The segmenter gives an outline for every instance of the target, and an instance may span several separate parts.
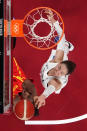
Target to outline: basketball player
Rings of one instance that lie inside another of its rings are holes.
[[[33,101],[37,100],[37,93],[34,83],[32,79],[27,79],[22,69],[19,65],[14,57],[13,58],[13,110],[14,112],[14,108],[17,103],[21,100],[23,99],[27,99],[27,100],[31,101],[31,102],[34,106],[35,107],[35,102]],[[35,112],[35,116],[39,115],[39,112],[37,108],[35,108]]]
[[[22,86],[23,90],[17,94],[14,98],[14,105],[21,99],[27,99],[31,101],[33,104],[34,97],[37,96],[36,89],[34,85],[31,80],[27,79],[23,81],[25,82],[22,83]]]
[[[38,108],[39,108],[44,105],[45,105],[45,101],[49,96],[55,92],[57,94],[59,94],[61,92],[62,88],[64,88],[66,85],[67,84],[69,75],[73,72],[76,66],[77,65],[73,62],[68,60],[68,54],[70,50],[71,52],[74,48],[74,47],[71,43],[66,40],[65,35],[66,34],[64,34],[61,40],[58,44],[56,50],[52,50],[51,54],[49,58],[46,62],[42,67],[40,75],[41,75],[41,81],[44,88],[44,89],[43,93],[39,96],[35,104]],[[59,22],[54,19],[53,14],[51,11],[46,10],[46,13],[48,13],[48,18],[53,24],[58,34],[59,39],[60,38],[62,34],[62,29],[59,24]]]
[[[15,107],[15,106],[20,100],[24,99],[28,100],[34,105],[35,109],[35,111],[34,116],[38,116],[39,115],[39,111],[35,106],[35,102],[33,101],[37,100],[37,94],[36,89],[34,85],[31,80],[27,79],[23,81],[25,82],[22,83],[22,88],[23,88],[22,92],[20,92],[14,97],[13,102],[13,112]]]

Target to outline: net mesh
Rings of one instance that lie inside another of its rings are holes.
[[[48,18],[47,13],[45,13],[45,8],[39,8],[41,9],[37,9],[33,11],[25,17],[23,26],[23,30],[25,38],[27,42],[28,43],[38,48],[48,48],[52,46],[53,45],[55,45],[55,41],[54,40],[57,35],[58,37],[57,31],[56,31],[54,26],[50,20]],[[60,18],[56,13],[52,11],[53,13],[53,17],[57,20],[58,20],[62,28],[62,22]],[[42,24],[42,28],[41,26]]]

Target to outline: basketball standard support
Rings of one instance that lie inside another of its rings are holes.
[[[0,113],[3,114],[1,113],[6,113],[11,105],[11,36],[9,33],[6,39],[4,36],[4,19],[7,19],[8,22],[11,21],[11,0],[0,0]],[[10,28],[7,29],[10,30]],[[7,47],[8,45],[8,49]]]
[[[6,47],[8,45],[7,49],[6,50],[6,54],[8,58],[9,69],[7,70],[9,70],[8,79],[9,79],[8,83],[9,87],[8,92],[8,104],[3,103],[5,104],[4,107],[4,112],[7,112],[8,111],[10,106],[11,106],[11,32],[10,34],[11,30],[10,32],[11,28],[11,0],[6,0],[6,20],[7,20],[9,24],[8,25],[7,31],[8,33],[7,34],[8,36],[6,40]],[[5,87],[4,89],[4,95],[3,93],[4,99],[4,103],[5,101],[5,94],[6,96],[5,91]],[[8,63],[5,63],[5,61],[4,59],[4,64],[6,64]],[[5,78],[4,79],[4,85],[5,83]],[[5,72],[4,71],[4,75],[5,77]],[[5,59],[5,57],[3,58]]]
[[[3,25],[4,21],[4,16],[3,7],[4,5],[3,0],[0,0],[0,113],[3,113],[3,90],[4,82],[3,81],[4,75],[3,70],[4,72],[4,63],[3,65],[4,61],[4,52],[3,54],[4,50],[4,23]]]

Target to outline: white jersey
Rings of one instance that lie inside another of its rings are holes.
[[[55,56],[56,50],[52,50],[51,54],[49,58],[45,64],[43,65],[40,73],[41,79],[42,84],[44,88],[47,88],[48,86],[48,82],[53,79],[55,78],[59,80],[61,83],[61,88],[58,90],[54,92],[57,94],[59,94],[63,87],[64,88],[65,87],[68,81],[68,75],[59,77],[51,76],[49,76],[47,75],[48,71],[55,67],[58,63],[54,63],[50,62]],[[68,60],[68,56],[67,56],[69,52],[69,50],[67,42],[65,38],[65,33],[63,37],[57,46],[57,50],[63,50],[64,52],[63,62],[64,60]],[[58,21],[54,23],[55,28],[58,33],[59,36],[61,36],[62,30],[60,26],[59,25]]]
[[[48,60],[43,66],[41,70],[40,77],[41,75],[41,81],[44,88],[47,88],[48,86],[48,82],[53,79],[55,78],[59,80],[61,83],[61,88],[58,90],[54,92],[57,94],[59,94],[61,90],[61,89],[65,87],[68,81],[68,75],[59,77],[51,76],[49,76],[47,75],[48,71],[55,67],[58,63],[53,63],[49,61],[52,60],[54,58],[56,51],[57,50],[52,50],[51,54]]]

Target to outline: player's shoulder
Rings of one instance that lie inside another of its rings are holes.
[[[52,85],[55,86],[56,89],[59,88],[57,89],[61,88],[61,81],[55,78],[54,78],[50,80],[48,84],[48,85]]]
[[[55,59],[48,61],[51,63],[58,63],[58,61],[55,61]]]
[[[64,76],[62,76],[58,78],[62,85],[66,85],[68,81],[68,75]]]

